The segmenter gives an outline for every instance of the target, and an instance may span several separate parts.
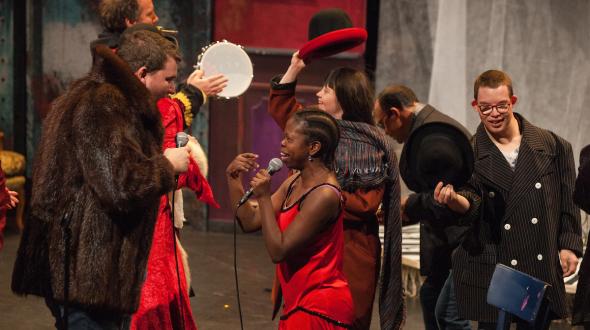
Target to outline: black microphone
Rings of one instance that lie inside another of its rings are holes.
[[[277,158],[272,158],[269,162],[267,169],[267,170],[271,176],[272,175],[277,172],[282,168],[283,164],[281,160]],[[250,188],[243,196],[238,203],[238,208],[242,205],[252,196],[253,192],[253,188]]]
[[[175,142],[176,140],[176,147],[178,148],[186,146],[189,141],[189,135],[184,132],[178,132],[176,135]]]

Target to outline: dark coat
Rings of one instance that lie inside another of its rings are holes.
[[[465,227],[450,224],[442,219],[456,217],[444,207],[438,206],[434,203],[433,192],[419,193],[409,195],[405,211],[412,223],[420,221],[420,271],[422,275],[440,277],[444,281],[451,266],[451,251],[459,244],[465,231]],[[408,171],[408,156],[406,147],[410,144],[412,133],[422,125],[436,122],[449,124],[461,130],[470,141],[471,135],[465,127],[452,118],[440,112],[431,106],[427,104],[415,117],[408,139],[404,145],[400,159],[400,172]]]
[[[576,295],[574,302],[573,315],[572,320],[574,324],[578,324],[586,322],[590,322],[590,255],[588,255],[589,247],[587,244],[585,255],[580,266]],[[574,202],[587,213],[590,213],[590,144],[582,149],[580,153],[580,163],[578,175],[575,183],[574,196]]]
[[[501,263],[538,278],[550,284],[548,295],[551,310],[564,319],[567,315],[565,290],[558,252],[563,249],[569,249],[580,257],[582,250],[580,212],[573,202],[572,197],[575,175],[574,160],[570,143],[549,131],[534,126],[521,116],[517,114],[522,138],[515,170],[511,169],[505,158],[489,137],[481,123],[478,128],[474,140],[475,168],[470,184],[470,192],[464,193],[472,205],[463,221],[473,224],[471,231],[453,255],[453,275],[458,306],[461,318],[486,322],[495,322],[498,315],[497,309],[486,303],[487,290],[496,264]],[[483,199],[484,217],[480,218],[480,205]]]
[[[146,88],[133,74],[126,63],[105,46],[97,46],[94,66],[88,75],[72,84],[65,94],[58,98],[44,122],[43,131],[34,165],[30,215],[27,219],[19,248],[12,279],[12,290],[18,294],[34,294],[61,302],[64,298],[64,228],[62,220],[66,214],[69,221],[67,227],[71,230],[69,302],[83,308],[103,312],[131,314],[138,308],[141,285],[144,279],[160,197],[174,188],[174,175],[172,165],[161,153],[163,130],[156,104]]]

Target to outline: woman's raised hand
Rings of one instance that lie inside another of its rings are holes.
[[[251,153],[244,153],[239,155],[230,163],[226,169],[226,174],[229,178],[234,179],[238,179],[240,176],[240,174],[246,172],[259,168],[259,164],[255,161],[258,159],[258,155]]]
[[[300,70],[302,70],[306,65],[304,61],[299,56],[299,50],[292,55],[290,66],[291,66]]]
[[[297,50],[292,56],[289,68],[287,70],[283,76],[279,83],[282,84],[290,83],[296,81],[299,74],[305,67],[306,66],[304,62],[299,56],[299,52]]]

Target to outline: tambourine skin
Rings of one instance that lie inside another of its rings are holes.
[[[315,38],[309,41],[300,48],[298,56],[306,62],[306,63],[313,59],[321,58],[333,55],[355,47],[366,41],[368,35],[366,30],[362,28],[346,28],[326,33]]]
[[[225,40],[214,43],[204,48],[202,53],[198,57],[197,68],[204,71],[204,78],[218,74],[224,74],[228,80],[227,85],[217,96],[227,98],[233,98],[242,95],[249,87],[253,78],[253,66],[249,57],[242,47]]]

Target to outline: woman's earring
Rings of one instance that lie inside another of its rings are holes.
[[[313,162],[313,159],[311,155],[308,157],[308,160],[311,162]]]

